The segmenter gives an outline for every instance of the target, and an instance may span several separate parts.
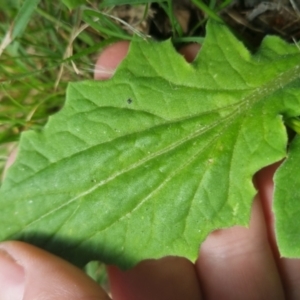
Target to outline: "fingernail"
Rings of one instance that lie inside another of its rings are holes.
[[[23,267],[17,263],[17,261],[13,258],[4,250],[0,249],[0,300],[21,300],[23,299],[25,284],[25,273]]]

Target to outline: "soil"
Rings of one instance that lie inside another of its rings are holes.
[[[289,42],[300,41],[300,0],[272,0],[268,1],[246,0],[234,0],[226,7],[218,10],[218,14],[239,38],[243,40],[248,47],[255,49],[260,43],[264,36],[271,34],[279,36]],[[117,6],[113,11],[113,14],[126,22],[136,29],[159,40],[167,39],[173,36],[172,27],[168,18],[162,6],[158,3],[153,3],[145,10],[145,5],[132,6],[128,5]],[[173,0],[173,6],[174,14],[183,31],[184,36],[205,36],[205,24],[208,17],[205,12],[200,9],[189,0]],[[217,7],[222,5],[223,1],[216,1]],[[128,26],[124,28],[128,31]]]

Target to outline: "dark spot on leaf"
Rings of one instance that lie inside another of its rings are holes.
[[[128,100],[127,98],[127,103],[130,104],[134,101],[133,100],[129,98]]]

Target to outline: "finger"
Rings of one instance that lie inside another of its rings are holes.
[[[10,153],[8,158],[5,164],[4,169],[3,171],[1,180],[3,180],[5,177],[8,169],[14,162],[16,158],[17,154],[17,148],[14,148]]]
[[[105,80],[110,78],[114,73],[117,67],[127,54],[129,47],[129,42],[125,41],[121,41],[106,47],[98,58],[95,65],[94,78],[97,80]]]
[[[187,299],[192,300],[201,300],[202,298],[196,272],[194,265],[186,259],[177,257],[166,257],[161,259],[144,261],[139,264],[131,270],[127,271],[122,271],[115,267],[109,267],[108,272],[111,279],[110,283],[112,296],[114,300],[164,300],[168,299],[177,300]]]
[[[33,246],[20,242],[5,242],[0,245],[0,300],[6,300],[10,299],[19,300],[33,300],[37,299],[58,300],[80,299],[91,300],[106,300],[110,299],[97,283],[96,283],[78,268],[55,256]]]
[[[284,292],[279,274],[273,254],[267,238],[267,231],[261,204],[257,196],[254,202],[251,220],[249,228],[237,227],[217,231],[212,233],[202,245],[199,258],[196,265],[201,283],[202,291],[204,295],[205,299],[241,299],[245,300],[250,299],[284,299]]]
[[[94,78],[97,80],[105,80],[110,78],[114,73],[117,67],[123,59],[124,59],[128,52],[129,46],[129,42],[125,41],[121,41],[106,47],[98,58],[95,65]],[[195,58],[200,48],[199,44],[194,43],[186,46],[180,49],[179,53],[183,55],[188,62],[192,62]]]
[[[192,43],[185,46],[180,49],[179,52],[185,58],[187,62],[193,62],[197,55],[201,47],[201,45],[196,43]]]
[[[150,260],[142,262],[131,270],[127,271],[122,271],[117,268],[112,266],[108,267],[108,271],[112,296],[114,300],[157,299],[170,299],[174,300],[179,299],[199,300],[202,299],[197,276],[194,264],[185,259],[176,257],[168,257],[158,260]],[[118,64],[126,55],[126,44],[122,44],[121,52],[119,46],[115,44],[103,52],[97,63],[96,70],[101,70],[102,77],[95,77],[98,79],[109,78],[114,72],[115,68]],[[190,44],[179,51],[189,62],[193,61],[200,48],[199,44]]]
[[[275,172],[279,165],[279,163],[276,163],[261,170],[256,174],[255,179],[256,186],[259,191],[261,201],[267,228],[268,236],[275,258],[278,259],[279,257],[275,235],[274,220],[274,215],[272,211],[273,195],[273,177]]]
[[[273,192],[274,185],[273,182],[273,176],[280,163],[277,163],[262,170],[257,174],[256,179],[257,185],[260,191],[261,199],[263,206],[267,224],[269,236],[273,250],[281,275],[282,280],[284,287],[285,292],[287,299],[300,299],[300,259],[292,259],[280,258],[279,252],[277,248],[274,226],[274,216],[272,212]]]
[[[29,245],[23,243],[13,242],[2,243],[0,249],[7,250],[15,258],[11,258],[6,252],[0,251],[0,300],[11,299],[23,299],[21,295],[25,290],[24,300],[29,299],[41,299],[40,296],[35,297],[35,295],[45,295],[47,299],[78,299],[107,299],[108,298],[99,286],[78,269],[57,257]],[[113,73],[115,69],[122,59],[126,56],[129,46],[129,42],[120,42],[110,46],[104,50],[97,60],[95,68],[95,79],[108,79]],[[5,166],[5,173],[9,166],[15,161],[17,150],[13,150]],[[26,282],[21,281],[26,274]],[[10,283],[13,283],[13,288],[10,288]],[[21,263],[16,264],[16,260]],[[74,284],[78,287],[74,289]]]

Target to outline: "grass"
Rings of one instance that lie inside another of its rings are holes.
[[[8,0],[3,4],[4,8],[0,14],[1,21],[0,36],[2,41],[9,31],[13,20],[21,29],[13,38],[10,44],[6,46],[0,58],[0,168],[2,173],[7,158],[12,149],[16,146],[22,132],[28,129],[40,129],[45,123],[48,117],[60,109],[64,101],[67,83],[71,81],[92,78],[93,63],[96,53],[112,39],[110,37],[104,38],[93,30],[82,31],[82,7],[70,12],[66,6],[49,1],[41,1],[38,7],[33,9],[28,19],[24,18],[18,9],[19,1],[12,2]],[[100,282],[105,283],[104,271],[99,275],[98,269],[88,268],[88,273]],[[25,4],[31,3],[24,1]]]
[[[57,2],[41,1],[38,7],[27,11],[30,15],[27,21],[18,11],[19,1],[12,2],[8,0],[1,4],[5,7],[0,14],[1,21],[0,32],[2,43],[5,37],[11,32],[12,24],[17,24],[19,29],[17,33],[13,32],[11,43],[6,46],[0,58],[0,152],[2,168],[7,154],[8,144],[19,140],[21,132],[27,129],[39,129],[46,121],[48,116],[60,109],[64,101],[66,86],[68,82],[92,77],[94,54],[104,46],[109,37],[105,39],[95,31],[91,30],[81,31],[82,17],[82,7],[70,12],[66,6]],[[24,5],[32,2],[24,0]]]
[[[119,39],[132,40],[133,34],[146,38],[145,33],[136,30],[132,25],[120,20],[111,14],[113,7],[121,2],[134,4],[139,3],[145,4],[144,18],[146,16],[152,0],[105,0],[100,6],[97,1],[78,6],[75,4],[85,2],[78,0],[53,1],[27,0],[2,0],[0,16],[0,148],[0,175],[11,150],[16,146],[22,132],[29,129],[40,130],[50,115],[58,111],[64,103],[66,87],[69,81],[75,81],[92,78],[93,74],[93,65],[98,52],[111,43]],[[175,44],[192,41],[199,41],[199,39],[192,36],[185,36],[181,27],[173,12],[172,1],[169,0],[159,4],[169,20],[172,28],[172,37]],[[207,4],[199,0],[193,0],[194,4],[202,9],[211,18],[220,19],[216,12],[221,8],[212,0]],[[94,263],[86,267],[87,273],[100,282],[105,281],[104,271],[99,272],[100,266]],[[231,1],[223,1],[223,6],[227,4]],[[196,24],[195,29],[202,25]],[[72,10],[68,8],[75,6]]]
[[[132,40],[133,34],[145,37],[144,33],[140,32],[124,21],[116,22],[117,17],[110,14],[114,6],[120,3],[145,3],[145,16],[152,1],[146,0],[105,0],[100,6],[96,1],[85,5],[78,6],[72,10],[68,8],[84,1],[72,0],[58,1],[23,0],[2,0],[2,9],[0,13],[0,102],[0,173],[3,168],[12,143],[18,141],[22,132],[28,129],[40,129],[45,123],[48,117],[60,109],[64,101],[67,82],[92,78],[93,64],[95,60],[96,53],[108,44],[119,39]],[[172,29],[174,43],[179,43],[193,41],[199,41],[199,38],[184,35],[179,23],[173,13],[171,0],[160,3],[170,21]],[[212,1],[207,5],[199,0],[192,1],[213,18],[218,18],[216,2]]]

